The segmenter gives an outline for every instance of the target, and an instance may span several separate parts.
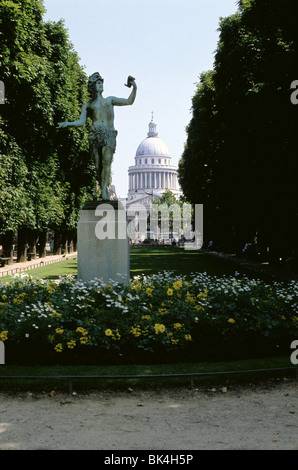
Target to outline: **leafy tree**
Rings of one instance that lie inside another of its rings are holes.
[[[214,186],[214,175],[216,163],[216,158],[217,142],[215,137],[218,131],[216,123],[215,88],[213,79],[214,73],[212,70],[201,74],[200,81],[196,86],[196,93],[193,98],[192,103],[192,118],[187,127],[187,140],[183,154],[179,162],[178,171],[179,181],[186,199],[194,204],[199,204],[204,203],[204,212],[209,215],[204,221],[204,237],[207,239],[214,236],[215,227],[212,222],[218,217],[219,205],[216,189]]]
[[[204,231],[207,223],[212,237],[225,249],[238,250],[258,232],[261,248],[265,251],[269,246],[273,261],[290,255],[298,234],[294,228],[298,227],[297,196],[297,160],[294,156],[297,147],[296,126],[298,110],[290,103],[290,84],[298,76],[297,53],[298,37],[293,18],[298,9],[292,2],[253,0],[239,1],[239,8],[235,15],[222,19],[219,27],[220,35],[214,63],[214,70],[202,75],[193,100],[193,117],[189,125],[187,142],[179,165],[180,183],[184,192],[194,202],[204,203]]]
[[[181,232],[183,229],[183,204],[186,203],[185,198],[177,199],[174,193],[170,190],[166,189],[161,197],[153,199],[153,207],[158,206],[158,210],[153,210],[153,217],[152,221],[159,229],[164,236],[168,230],[171,238],[175,237],[174,236],[174,232],[178,232],[177,234],[180,238]]]
[[[0,236],[4,249],[5,256],[13,258],[13,246],[14,232],[26,221],[29,226],[33,227],[35,224],[35,216],[33,207],[33,203],[30,199],[27,189],[27,181],[28,171],[21,151],[15,142],[13,138],[9,138],[0,127],[1,131],[0,138]],[[0,120],[0,126],[4,123]]]
[[[26,175],[28,207],[32,208],[34,217],[16,218],[14,230],[18,230],[19,260],[26,256],[25,247],[29,241],[33,252],[38,238],[44,243],[46,233],[50,230],[55,230],[61,239],[61,233],[74,232],[80,209],[85,199],[94,195],[95,189],[95,170],[89,158],[86,128],[72,129],[66,132],[57,131],[56,125],[59,121],[77,118],[82,104],[86,100],[87,88],[87,78],[79,63],[79,59],[71,44],[63,21],[56,22],[43,22],[43,16],[45,11],[42,0],[0,0],[0,76],[5,84],[6,104],[1,109],[7,130],[7,134],[13,138],[15,145],[21,153]]]

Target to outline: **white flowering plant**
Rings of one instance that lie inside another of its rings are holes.
[[[176,353],[176,357],[181,358],[182,351],[185,358],[206,359],[219,358],[229,354],[236,358],[248,354],[270,354],[275,351],[282,352],[290,343],[298,327],[298,282],[281,283],[277,282],[266,283],[257,279],[250,279],[237,273],[233,276],[211,276],[204,273],[195,273],[185,276],[163,271],[156,275],[135,277],[128,285],[114,281],[107,284],[98,279],[87,282],[77,281],[74,277],[65,276],[55,280],[43,280],[27,275],[20,275],[0,284],[0,339],[7,344],[7,357],[17,361],[30,359],[36,362],[50,361],[94,361],[121,355],[136,361],[142,358],[141,352],[146,352],[157,360],[165,360],[167,354]]]

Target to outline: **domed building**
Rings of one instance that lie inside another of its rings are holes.
[[[164,142],[158,135],[155,124],[152,117],[149,127],[149,131],[146,138],[140,143],[136,151],[135,160],[135,165],[129,167],[128,172],[129,181],[128,198],[127,203],[143,200],[146,203],[150,203],[154,199],[162,196],[162,195],[167,188],[177,197],[179,192],[177,173],[177,167],[171,164],[171,157],[167,146]]]

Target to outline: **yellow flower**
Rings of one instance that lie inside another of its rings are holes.
[[[63,348],[63,345],[60,343],[59,343],[55,346],[54,350],[55,348],[56,352],[62,352]]]
[[[88,331],[86,330],[82,327],[79,327],[75,330],[85,336],[88,335]]]
[[[60,317],[64,316],[60,313],[55,311],[52,311],[51,314],[52,317],[62,318]]]
[[[206,298],[208,294],[208,290],[206,288],[205,291],[200,293],[197,297],[200,299]]]
[[[139,325],[132,327],[130,331],[135,337],[137,337],[141,335],[142,333],[141,329]]]
[[[166,325],[160,324],[155,324],[154,326],[155,332],[156,334],[163,333],[164,333],[166,329],[165,326]]]
[[[186,334],[185,336],[185,340],[187,341],[191,341],[191,339],[192,339],[190,334]]]
[[[8,332],[9,331],[5,330],[1,332],[0,335],[0,340],[4,342],[5,341],[7,340],[8,336]]]
[[[229,318],[227,321],[229,322],[227,323],[234,324],[235,322],[236,321],[232,318]]]
[[[165,308],[159,308],[158,311],[159,314],[162,315],[166,314],[167,313],[167,309]]]
[[[167,294],[168,296],[172,296],[173,294],[173,289],[169,288],[168,287]]]
[[[115,334],[111,329],[107,329],[105,332],[105,335],[109,337],[113,340],[120,340],[121,338],[121,336],[118,329],[115,330]],[[90,337],[89,338],[90,340]]]
[[[56,328],[56,330],[55,330],[57,334],[63,334],[64,330],[61,328]]]
[[[83,344],[87,344],[91,338],[90,337],[82,336],[80,339],[80,343]]]
[[[175,329],[179,329],[182,328],[183,325],[179,323],[176,323],[173,325]]]
[[[152,297],[152,292],[154,289],[154,287],[148,287],[147,289],[146,287],[146,292],[148,296]]]
[[[13,303],[15,304],[19,304],[23,303],[24,299],[24,297],[27,295],[24,291],[22,294],[21,292],[18,296],[13,299]]]
[[[67,345],[69,349],[74,349],[75,345],[76,347],[76,341],[74,340],[70,340],[72,341],[67,342]]]
[[[113,334],[113,339],[116,340],[120,340],[121,338],[121,336],[118,329],[116,329],[115,332],[114,336]]]
[[[132,289],[137,290],[135,291],[141,290],[141,285],[137,283],[135,283],[132,287]]]
[[[4,293],[2,296],[3,301],[4,300],[8,299],[7,298],[7,297]]]
[[[143,315],[141,318],[144,320],[150,320],[151,318],[151,316],[149,315]]]
[[[178,344],[179,343],[179,339],[171,338],[170,340],[172,344]]]
[[[197,306],[194,306],[195,309],[199,311],[202,310],[203,311],[206,309],[204,307],[200,305],[195,305]]]
[[[185,303],[191,303],[191,304],[195,303],[195,299],[193,295],[188,292],[187,291],[187,296],[185,301],[187,302]]]
[[[173,287],[175,290],[179,290],[182,286],[182,282],[178,280],[179,281],[175,281],[173,285]]]

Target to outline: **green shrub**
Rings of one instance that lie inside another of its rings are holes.
[[[78,281],[71,277],[62,277],[56,281],[38,279],[25,275],[20,275],[0,285],[0,338],[7,346],[7,355],[14,361],[62,361],[93,361],[121,357],[137,361],[149,354],[157,360],[164,360],[167,355],[175,354],[175,358],[193,358],[197,359],[240,358],[250,355],[270,354],[274,351],[284,353],[298,332],[298,286],[297,282],[267,284],[259,280],[252,280],[239,275],[218,277],[200,273],[183,276],[174,275],[170,272],[162,272],[156,275],[136,277],[127,286],[118,281],[106,284],[99,280],[84,282]]]

